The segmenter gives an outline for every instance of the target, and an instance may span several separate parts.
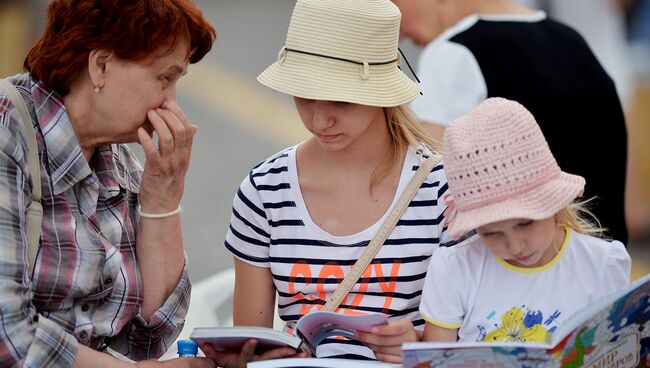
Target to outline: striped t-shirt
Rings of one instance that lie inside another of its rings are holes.
[[[241,260],[255,266],[270,267],[279,296],[278,306],[279,315],[290,330],[300,317],[312,311],[320,310],[378,230],[419,166],[429,155],[429,151],[409,148],[405,158],[396,195],[390,208],[383,217],[367,229],[349,236],[333,236],[317,226],[309,216],[298,183],[296,153],[298,145],[278,153],[255,167],[243,181],[234,199],[230,228],[225,239],[225,247]],[[394,320],[409,318],[418,329],[424,325],[418,309],[428,264],[433,251],[443,242],[449,241],[443,214],[446,207],[442,198],[448,189],[442,163],[433,168],[385,243],[337,311],[344,314],[384,313]],[[374,358],[373,352],[358,342],[332,338],[323,342],[317,350],[318,357],[339,357]]]

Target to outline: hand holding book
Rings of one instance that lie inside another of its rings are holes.
[[[271,360],[286,358],[305,358],[309,355],[303,352],[299,352],[295,349],[290,347],[278,347],[265,350],[256,355],[257,346],[259,342],[255,339],[249,339],[245,341],[240,350],[217,350],[214,345],[209,343],[199,344],[200,348],[206,356],[212,359],[220,367],[232,368],[233,367],[246,367],[249,362]]]
[[[359,332],[370,332],[374,327],[388,324],[387,316],[380,314],[358,315],[345,315],[331,312],[319,311],[307,315],[301,318],[296,325],[296,336],[284,332],[262,327],[237,326],[233,327],[206,327],[194,329],[190,337],[194,341],[201,346],[206,354],[220,361],[224,360],[224,366],[238,366],[240,361],[248,361],[281,358],[292,356],[302,356],[315,355],[316,348],[324,339],[334,336],[341,336],[352,339],[356,339]]]
[[[372,349],[377,359],[382,361],[396,364],[401,363],[402,359],[401,355],[402,353],[401,348],[403,343],[408,343],[420,341],[419,332],[414,328],[413,324],[410,320],[402,319],[386,325],[379,326],[375,326],[371,332],[357,332],[357,339]]]

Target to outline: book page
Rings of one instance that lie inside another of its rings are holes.
[[[296,332],[309,346],[314,353],[321,341],[328,337],[335,336],[342,336],[353,339],[356,331],[369,332],[373,326],[387,324],[388,320],[386,316],[382,314],[354,315],[346,315],[332,312],[321,311],[308,314],[300,319],[296,326]]]
[[[262,327],[238,326],[240,327],[205,327],[195,328],[189,338],[198,344],[209,343],[218,350],[227,350],[238,351],[245,342],[250,339],[254,339],[258,340],[258,349],[267,350],[274,348],[286,346],[296,348],[300,347],[301,340],[297,337],[284,332]]]

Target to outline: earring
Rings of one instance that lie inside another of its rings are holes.
[[[94,87],[94,92],[97,93],[99,93],[100,92],[100,88],[97,86]]]

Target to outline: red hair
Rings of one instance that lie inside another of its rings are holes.
[[[33,78],[63,96],[68,95],[71,82],[87,65],[89,53],[97,48],[113,52],[118,58],[135,61],[144,61],[157,55],[153,53],[163,47],[168,47],[171,52],[179,39],[189,40],[189,63],[195,63],[202,59],[211,48],[216,37],[216,31],[204,17],[198,7],[189,0],[52,0],[48,9],[48,22],[44,33],[28,53],[24,66],[31,74]]]

